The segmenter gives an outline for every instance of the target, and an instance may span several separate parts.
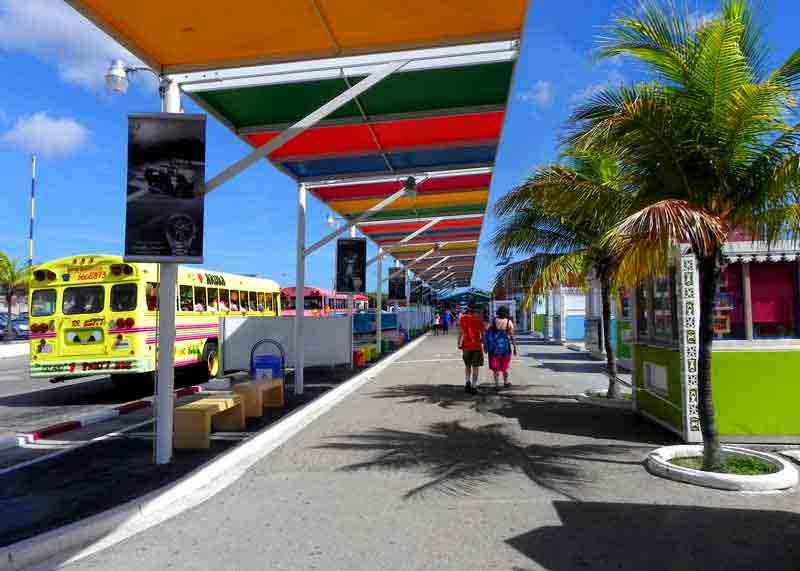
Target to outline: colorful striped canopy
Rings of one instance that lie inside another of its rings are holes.
[[[270,162],[307,188],[337,213],[351,221],[398,191],[408,174],[420,179],[416,192],[395,201],[358,226],[366,236],[432,284],[467,285],[471,279],[518,48],[528,0],[506,0],[488,6],[483,0],[432,1],[428,0],[242,0],[232,9],[224,5],[187,0],[119,2],[115,0],[66,0],[155,69],[172,75],[185,93],[254,148],[266,144],[293,125],[388,64],[403,66],[268,155]]]
[[[499,3],[488,4],[483,0],[452,0],[447,2],[423,0],[240,0],[230,3],[190,0],[66,0],[70,4],[158,72],[173,73],[189,70],[209,70],[261,63],[294,61],[434,46],[455,45],[520,37],[528,0],[503,0]]]

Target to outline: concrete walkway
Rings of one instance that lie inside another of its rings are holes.
[[[527,341],[513,367],[513,391],[475,397],[464,394],[462,366],[452,336],[432,337],[250,470],[247,475],[209,502],[66,568],[131,570],[162,569],[199,570],[326,569],[524,569],[573,570],[797,569],[800,558],[799,492],[746,496],[665,481],[649,474],[640,464],[649,449],[673,441],[669,434],[630,413],[578,403],[567,396],[603,384],[602,364],[563,348]]]

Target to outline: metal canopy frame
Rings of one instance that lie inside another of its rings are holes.
[[[413,60],[404,71],[418,71],[512,61],[519,55],[519,40],[477,43],[438,48],[428,48],[309,60],[303,62],[281,63],[169,75],[171,79],[178,82],[186,93],[296,83],[350,77],[368,76],[377,71],[380,66],[402,60]]]
[[[247,155],[226,168],[206,182],[205,193],[212,191],[270,154],[292,139],[325,120],[331,114],[394,73],[465,66],[514,60],[519,54],[519,40],[465,45],[314,60],[297,63],[276,64],[224,70],[179,74],[170,76],[199,106],[218,119],[249,145],[243,131],[239,130],[194,94],[206,91],[282,84],[336,78],[362,78],[325,104],[285,129],[277,136],[250,151]],[[434,168],[393,169],[382,148],[378,145],[391,174],[384,173],[310,177],[295,177],[279,164],[275,166],[298,182],[298,205],[296,307],[304,307],[305,258],[343,233],[369,222],[370,218],[406,194],[406,188],[399,189],[344,225],[306,248],[305,234],[306,192],[315,188],[389,181],[400,182],[410,175],[419,179],[492,173],[491,164],[441,165]],[[398,246],[405,245],[444,220],[481,218],[485,215],[472,213],[465,215],[428,217],[423,225],[400,240]],[[303,351],[297,349],[295,368],[295,394],[304,392]],[[401,265],[400,271],[408,272],[414,265],[437,252],[446,242],[430,242],[433,247],[411,261]],[[295,347],[302,347],[303,311],[296,311],[294,334]],[[383,247],[370,264],[376,261],[380,272],[382,258],[392,252],[392,246]],[[359,106],[361,117],[357,120],[366,124],[374,120]],[[446,256],[420,272],[420,276],[450,258]],[[378,273],[378,283],[382,285],[385,279]]]

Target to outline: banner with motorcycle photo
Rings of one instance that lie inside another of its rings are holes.
[[[367,247],[365,238],[343,238],[337,240],[336,261],[336,292],[348,294],[364,294],[366,289],[366,255]]]
[[[400,268],[389,268],[388,287],[388,300],[396,302],[402,301],[405,302],[406,298],[406,291],[405,270]]]
[[[204,115],[187,114],[154,113],[128,115],[128,155],[125,242],[124,260],[134,262],[199,263],[203,262],[203,244],[206,119]]]

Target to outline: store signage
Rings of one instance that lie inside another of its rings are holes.
[[[202,263],[204,206],[205,160],[205,115],[159,113],[161,114],[135,114],[129,116],[128,148],[127,200],[125,235],[125,260],[135,262]]]

